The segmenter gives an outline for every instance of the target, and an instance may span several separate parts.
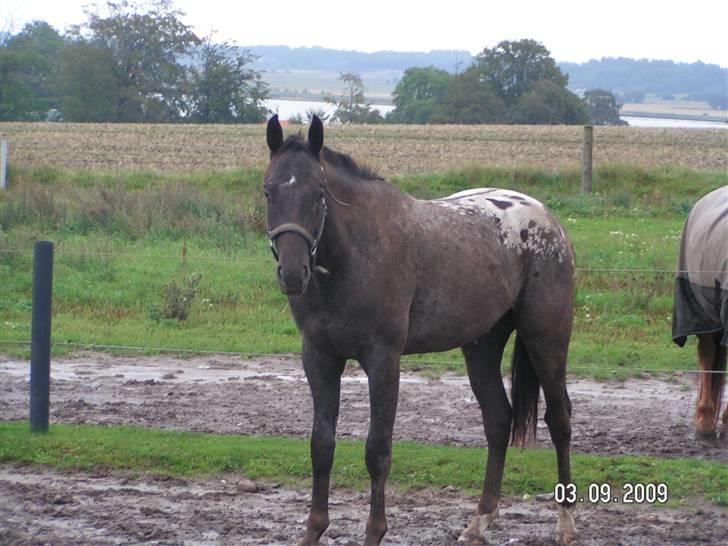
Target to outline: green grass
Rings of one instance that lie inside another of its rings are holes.
[[[182,477],[206,477],[229,473],[239,473],[253,479],[272,481],[302,487],[308,484],[311,475],[308,440],[267,437],[247,437],[152,430],[135,427],[117,427],[52,425],[48,434],[31,434],[26,423],[0,423],[0,462],[46,465],[63,470],[89,470],[103,468]],[[572,454],[572,472],[579,492],[586,492],[589,483],[610,483],[618,492],[623,483],[667,483],[671,502],[677,504],[696,497],[723,506],[728,506],[728,467],[715,462],[630,456],[600,456]],[[472,496],[481,489],[486,450],[399,442],[393,446],[393,462],[390,483],[401,489],[456,487]],[[553,491],[557,479],[554,450],[513,448],[508,451],[503,487],[503,494],[523,496]],[[362,441],[338,441],[332,479],[332,485],[363,490],[367,487],[368,477],[364,464],[364,449]]]
[[[254,353],[287,353],[300,351],[300,337],[274,279],[274,266],[263,235],[263,213],[259,170],[193,174],[185,177],[141,172],[121,174],[73,173],[46,167],[15,172],[11,191],[0,195],[0,342],[30,339],[31,251],[35,239],[48,238],[56,243],[53,334],[56,355],[71,350],[70,344],[131,346]],[[597,168],[594,187],[600,191],[587,197],[578,193],[578,172],[472,168],[461,171],[395,179],[397,184],[419,197],[433,197],[476,186],[508,187],[528,193],[548,203],[569,233],[578,257],[576,317],[569,365],[572,373],[603,378],[640,375],[646,370],[694,369],[694,351],[674,347],[670,340],[672,274],[682,224],[692,202],[712,188],[728,183],[728,174],[668,168],[651,170],[617,165]],[[164,319],[160,313],[165,301],[165,285],[185,282],[195,275],[202,277],[187,320]],[[407,357],[405,367],[436,375],[445,370],[465,371],[458,350],[442,354]],[[0,351],[25,355],[27,346],[2,343]],[[603,269],[640,270],[616,272]]]

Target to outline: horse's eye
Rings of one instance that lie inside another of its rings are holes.
[[[264,196],[267,198],[265,199],[270,199],[270,192],[266,190],[264,190]]]

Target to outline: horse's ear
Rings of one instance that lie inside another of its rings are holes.
[[[308,134],[308,144],[310,149],[314,156],[318,158],[323,146],[324,136],[324,131],[323,124],[319,117],[313,114]]]
[[[267,142],[271,155],[275,154],[279,150],[283,143],[283,131],[278,119],[278,114],[274,114],[269,121],[267,127]]]

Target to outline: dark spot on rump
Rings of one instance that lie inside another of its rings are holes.
[[[529,229],[530,228],[534,228],[536,226],[536,222],[532,220],[530,220],[528,224]]]
[[[529,206],[530,208],[531,204],[525,201],[520,201],[519,203],[524,206]]]
[[[522,229],[520,232],[521,241],[526,242],[528,238],[528,230],[526,229]]]
[[[499,200],[492,198],[485,198],[490,201],[494,204],[499,208],[503,210],[504,210],[514,205],[513,204],[512,202]]]
[[[496,217],[495,219],[495,223],[498,224],[502,223],[501,222],[501,219]]]
[[[508,196],[512,199],[520,201],[524,201],[525,200],[522,196],[514,195],[510,195],[512,196]]]

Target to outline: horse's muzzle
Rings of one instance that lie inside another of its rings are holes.
[[[287,267],[279,265],[277,269],[277,277],[280,289],[284,294],[290,296],[297,295],[301,295],[307,290],[311,275],[310,267],[306,264],[301,266]]]

